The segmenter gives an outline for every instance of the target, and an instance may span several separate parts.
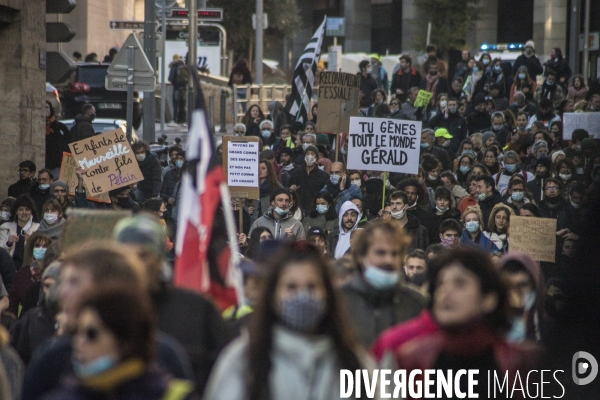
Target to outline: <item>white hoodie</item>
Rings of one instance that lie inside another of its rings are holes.
[[[356,228],[358,224],[362,217],[361,213],[356,205],[350,201],[345,201],[342,205],[339,212],[339,233],[338,242],[335,249],[334,257],[338,259],[344,256],[344,255],[350,247],[350,238],[351,234]],[[349,210],[353,210],[357,212],[358,216],[355,224],[352,229],[347,232],[345,232],[342,225],[343,223],[343,215]]]

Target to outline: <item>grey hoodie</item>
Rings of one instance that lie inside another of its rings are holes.
[[[284,216],[279,219],[274,218],[273,214],[274,212],[273,208],[269,208],[269,210],[261,217],[256,220],[252,225],[248,234],[250,236],[255,228],[260,227],[267,227],[271,232],[274,239],[285,239],[286,235],[285,230],[289,228],[293,227],[292,231],[294,235],[294,238],[287,236],[287,238],[298,240],[303,240],[306,238],[304,229],[301,222],[294,218],[293,219],[292,213],[289,212]]]

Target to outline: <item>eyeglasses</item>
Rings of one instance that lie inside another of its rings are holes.
[[[551,191],[559,190],[558,189],[558,187],[556,186],[548,186],[544,189]]]
[[[92,327],[88,327],[84,329],[80,328],[79,327],[75,333],[75,335],[83,335],[87,341],[92,342],[93,342],[97,341],[100,334],[100,330],[98,328]]]

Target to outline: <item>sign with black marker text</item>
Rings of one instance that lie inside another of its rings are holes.
[[[382,171],[414,174],[418,174],[422,123],[418,121],[360,117],[351,117],[348,141],[348,169]]]

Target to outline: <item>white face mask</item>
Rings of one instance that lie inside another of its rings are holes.
[[[6,221],[10,219],[10,215],[11,215],[9,211],[3,211],[1,212],[0,213],[0,218],[4,221]]]
[[[395,212],[391,212],[392,219],[393,218],[398,220],[402,219],[405,213],[405,208],[402,209],[402,210]]]
[[[47,223],[51,224],[55,223],[58,219],[58,214],[50,213],[45,213],[44,215],[44,219]]]
[[[350,183],[359,187],[361,187],[361,180],[359,179],[357,180],[350,181],[352,182]]]
[[[445,109],[447,106],[447,101],[443,100],[439,103],[441,109]]]
[[[305,157],[305,161],[307,166],[313,166],[316,162],[316,158],[314,156],[310,155],[309,155]]]
[[[146,156],[146,154],[137,154],[135,156],[136,158],[139,162],[143,162],[145,160]]]

